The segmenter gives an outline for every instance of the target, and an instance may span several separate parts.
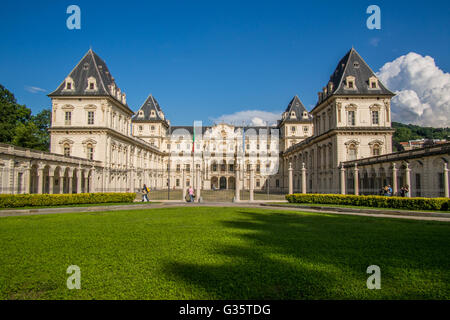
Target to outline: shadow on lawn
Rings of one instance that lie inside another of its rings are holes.
[[[430,238],[424,230],[428,224],[421,225],[415,222],[369,218],[316,215],[303,215],[284,213],[260,212],[249,210],[241,210],[239,219],[221,222],[228,236],[238,241],[239,246],[218,238],[211,246],[211,264],[168,262],[164,269],[169,275],[201,289],[205,296],[192,298],[231,299],[319,299],[432,298],[425,293],[417,291],[412,287],[391,282],[392,272],[401,268],[415,271],[425,267],[427,272],[442,272],[442,266],[438,263],[448,263],[448,257],[440,260],[435,256],[442,254],[442,237]],[[383,275],[383,290],[367,290],[366,285],[367,276],[366,268],[373,264],[380,265]],[[422,247],[413,250],[409,248],[419,242]],[[221,262],[213,261],[216,256],[221,256]]]

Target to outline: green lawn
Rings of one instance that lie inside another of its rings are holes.
[[[110,203],[102,203],[80,204],[63,205],[51,206],[30,206],[24,207],[4,208],[0,208],[0,213],[1,211],[2,210],[13,210],[32,209],[53,208],[77,207],[85,207],[106,206],[125,205],[129,205],[150,204],[148,203],[154,204],[158,204],[161,202],[150,201],[152,202],[132,202]]]
[[[291,212],[259,209],[231,208],[186,207],[127,211],[41,215],[0,218],[0,299],[450,299],[450,223]],[[67,290],[66,285],[68,265],[78,265],[81,269],[81,290]],[[378,265],[381,269],[381,290],[367,290],[366,285],[368,265]]]
[[[415,211],[419,212],[440,213],[450,213],[450,211],[434,210],[411,210],[392,208],[375,207],[359,206],[346,205],[332,204],[309,203],[285,203],[276,202],[272,203],[268,203],[268,204],[280,206],[293,207],[291,206],[300,207],[331,207],[342,208],[363,209],[367,209],[385,211]]]

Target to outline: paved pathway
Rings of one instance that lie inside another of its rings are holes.
[[[123,205],[103,206],[81,207],[44,208],[38,209],[4,210],[0,210],[0,217],[17,216],[23,216],[49,214],[81,212],[116,211],[125,210],[136,210],[162,208],[183,207],[193,206],[198,207],[232,207],[253,208],[275,210],[297,211],[343,215],[366,216],[380,218],[393,218],[417,220],[436,221],[450,222],[450,214],[439,213],[409,212],[375,210],[367,209],[371,212],[366,212],[362,209],[330,208],[332,207],[311,208],[282,206],[260,203],[248,203],[243,202],[239,203],[197,203],[193,204],[178,202],[168,202],[166,203]]]

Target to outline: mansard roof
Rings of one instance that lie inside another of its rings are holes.
[[[369,78],[374,77],[378,79],[375,74],[369,66],[353,47],[339,62],[329,81],[332,85],[332,90],[325,95],[321,101],[319,100],[317,104],[319,104],[330,96],[333,95],[386,95],[393,96],[395,94],[382,84],[380,80],[378,80],[378,88],[374,89],[369,87]],[[345,83],[348,76],[354,77],[354,89],[346,88]]]
[[[297,95],[293,97],[293,98],[288,105],[285,111],[282,116],[282,119],[278,121],[278,125],[279,127],[282,123],[289,122],[308,122],[312,121],[312,117],[306,109],[305,107]],[[302,117],[304,112],[307,112],[307,116],[306,118]]]
[[[132,117],[132,121],[138,122],[155,121],[162,121],[166,122],[166,120],[163,112],[156,99],[150,94],[142,105],[139,109],[137,113]],[[154,111],[154,116],[152,116],[152,111]]]
[[[111,74],[105,62],[91,49],[89,50],[65,79],[56,90],[49,94],[50,97],[55,96],[109,96],[117,100],[123,104],[126,105],[121,98],[119,100],[115,93],[120,90],[117,86],[114,78]],[[88,79],[94,78],[97,86],[97,90],[89,90],[88,85]],[[69,77],[72,79],[74,86],[71,90],[66,90],[66,81]]]

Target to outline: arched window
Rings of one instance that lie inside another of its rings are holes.
[[[71,149],[69,144],[67,143],[65,143],[64,146],[64,156],[70,156]]]
[[[354,160],[356,160],[357,156],[357,148],[355,144],[350,144],[348,148],[348,159],[349,161]]]
[[[380,155],[381,151],[380,153],[381,149],[379,144],[375,144],[373,145],[372,154],[373,156],[377,156]]]

